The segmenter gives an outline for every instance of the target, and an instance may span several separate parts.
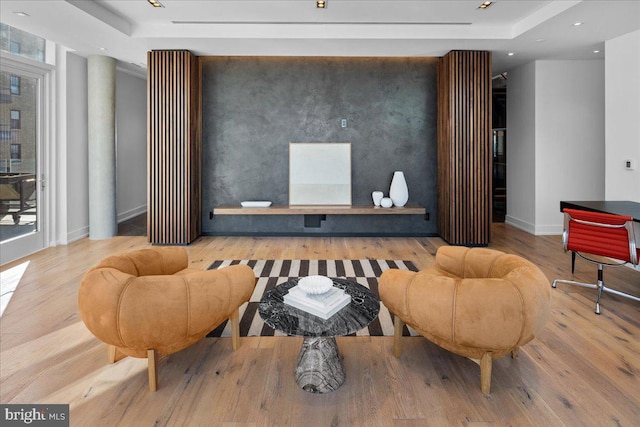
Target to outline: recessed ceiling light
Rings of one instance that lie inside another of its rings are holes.
[[[16,12],[12,12],[15,14],[22,17],[27,17],[31,16],[27,13],[23,11],[14,11]]]
[[[481,9],[485,9],[492,5],[494,3],[491,1],[485,1],[477,8]]]
[[[583,25],[583,22],[576,22],[572,25],[575,26],[579,26]]]
[[[157,0],[147,0],[153,7],[158,8],[163,8],[164,6]]]
[[[514,52],[510,52],[506,55],[510,56],[514,56],[516,54]]]
[[[601,51],[599,50],[595,50],[593,51],[594,55],[595,53],[599,53]]]
[[[316,7],[322,9],[328,8],[327,7],[327,1],[321,0],[317,0],[316,3]]]
[[[541,38],[535,40],[536,43],[540,43],[545,41],[545,39]]]
[[[108,50],[106,48],[102,47],[100,47],[99,50],[103,52],[105,52]]]

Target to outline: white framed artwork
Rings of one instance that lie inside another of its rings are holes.
[[[351,143],[289,143],[289,205],[351,205]]]

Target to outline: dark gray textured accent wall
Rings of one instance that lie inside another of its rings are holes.
[[[374,58],[206,57],[202,59],[203,101],[203,234],[276,234],[395,235],[435,235],[437,231],[435,216],[437,199],[436,190],[436,58]],[[216,216],[211,220],[208,213],[219,204],[237,204],[245,200],[269,200],[276,204],[288,204],[288,150],[290,142],[350,142],[352,146],[352,204],[371,204],[371,191],[380,190],[387,196],[393,172],[399,170],[404,172],[409,187],[409,203],[424,205],[432,218],[429,222],[419,215],[329,215],[319,228],[304,228],[303,216]],[[347,118],[348,128],[341,128],[341,118]]]

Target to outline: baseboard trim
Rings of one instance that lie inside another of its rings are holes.
[[[146,204],[133,209],[124,212],[118,213],[117,218],[117,222],[120,223],[135,217],[144,213],[147,212],[147,206]]]
[[[563,231],[563,225],[538,225],[530,223],[508,215],[506,215],[505,219],[505,223],[520,229],[534,235],[561,235]]]
[[[143,214],[147,211],[147,207],[148,206],[144,205],[121,213],[117,214],[117,223],[119,224],[137,216]],[[66,242],[61,242],[61,244],[68,244],[81,239],[89,236],[89,225],[88,225],[67,233],[67,237]]]
[[[506,214],[505,219],[505,223],[509,225],[513,226],[529,233],[535,235],[535,225],[519,219]]]
[[[563,226],[561,225],[544,225],[540,226],[535,226],[536,230],[535,235],[561,235],[563,232]]]
[[[68,244],[81,239],[89,236],[89,227],[88,225],[86,226],[78,229],[71,232],[67,233],[67,238],[65,243],[64,241],[64,244]]]

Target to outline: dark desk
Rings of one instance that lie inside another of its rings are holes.
[[[560,201],[560,207],[561,213],[564,208],[587,210],[595,212],[608,213],[620,215],[631,216],[635,222],[640,223],[640,203],[629,201]]]

